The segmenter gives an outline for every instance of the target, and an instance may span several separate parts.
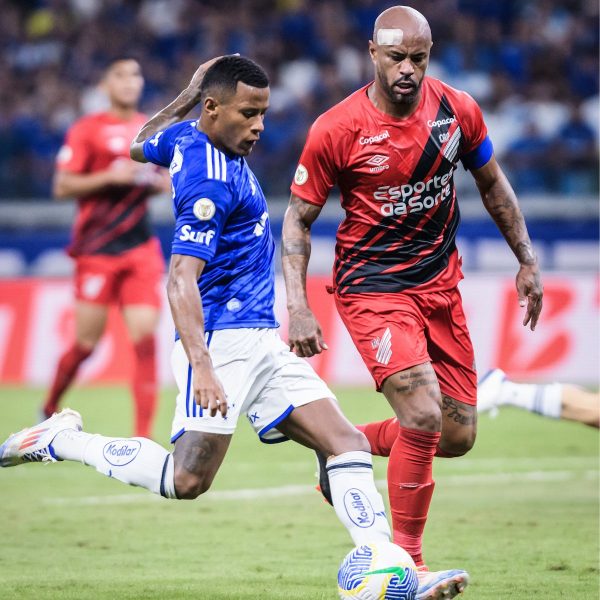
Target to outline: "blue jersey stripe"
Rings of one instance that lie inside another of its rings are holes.
[[[187,381],[186,386],[186,416],[190,418],[190,408],[189,404],[190,398],[190,391],[192,380],[192,370],[191,365],[188,365]]]

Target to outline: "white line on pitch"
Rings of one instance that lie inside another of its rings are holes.
[[[483,484],[487,485],[525,482],[553,482],[568,481],[577,479],[596,480],[599,475],[598,471],[591,470],[577,472],[569,471],[532,471],[520,473],[511,473],[460,475],[440,475],[435,478],[440,485],[472,485]],[[232,490],[210,491],[202,497],[201,501],[222,500],[247,500],[284,497],[311,494],[315,493],[313,486],[306,484],[264,488],[253,488]],[[164,500],[159,496],[147,493],[131,493],[126,494],[98,496],[44,498],[43,503],[47,505],[62,506],[68,505],[77,506],[130,504],[150,502]],[[387,485],[385,480],[376,480],[377,486],[383,489]]]

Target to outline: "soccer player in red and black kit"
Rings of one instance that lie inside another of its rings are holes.
[[[82,117],[68,131],[65,142],[58,155],[53,190],[56,199],[77,197],[78,211],[68,252],[75,259],[75,342],[61,357],[43,409],[46,418],[57,410],[61,397],[74,378],[81,363],[92,353],[105,328],[110,304],[118,303],[134,347],[135,361],[132,384],[135,407],[135,435],[150,436],[156,401],[156,359],[154,331],[159,320],[161,279],[164,271],[164,261],[158,240],[152,236],[149,225],[147,203],[150,194],[169,190],[168,173],[146,168],[129,158],[129,145],[148,118],[137,110],[144,83],[139,62],[130,58],[118,58],[107,66],[101,84],[111,102],[108,111]]]
[[[311,128],[291,187],[292,193],[283,228],[283,264],[290,317],[289,344],[299,355],[309,357],[327,348],[318,323],[308,305],[306,293],[306,271],[310,253],[310,230],[334,184],[339,187],[346,217],[338,229],[334,270],[334,297],[339,312],[376,383],[394,410],[395,418],[359,427],[368,437],[374,454],[388,456],[388,487],[395,541],[409,551],[421,569],[418,599],[452,598],[462,591],[469,579],[463,570],[429,572],[422,557],[422,536],[434,487],[431,470],[434,456],[453,457],[465,454],[475,441],[477,385],[473,351],[457,286],[462,277],[460,258],[454,242],[460,216],[452,177],[460,162],[472,173],[483,201],[519,262],[516,285],[520,306],[526,306],[523,324],[535,329],[542,306],[542,288],[538,264],[515,194],[495,158],[479,106],[469,95],[425,75],[432,43],[429,25],[423,15],[409,7],[397,6],[384,11],[377,19],[369,49],[375,72],[374,80],[319,117]]]

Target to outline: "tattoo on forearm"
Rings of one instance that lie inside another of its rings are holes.
[[[535,263],[536,259],[523,216],[514,193],[507,182],[498,182],[485,194],[485,203],[488,211],[495,221],[498,227],[520,263],[531,264]]]
[[[474,425],[477,421],[476,411],[476,407],[457,402],[449,396],[443,395],[442,398],[442,409],[446,417],[461,425],[470,426]]]

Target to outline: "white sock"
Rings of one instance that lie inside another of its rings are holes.
[[[389,524],[386,516],[383,498],[376,488],[373,477],[372,458],[370,453],[361,451],[345,452],[327,461],[327,469],[333,503],[337,516],[348,530],[355,544],[358,545],[369,542],[384,541],[389,542],[391,536]]]
[[[172,454],[154,441],[144,438],[114,438],[69,429],[58,432],[51,444],[56,456],[64,460],[77,461],[95,467],[98,472],[121,481],[130,485],[143,487],[154,493],[169,498],[176,498],[174,486],[174,467]]]
[[[562,406],[562,385],[558,383],[546,384],[531,384],[517,383],[509,381],[503,381],[501,389],[501,403],[515,406],[552,418],[560,418]]]

